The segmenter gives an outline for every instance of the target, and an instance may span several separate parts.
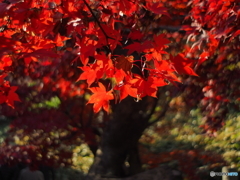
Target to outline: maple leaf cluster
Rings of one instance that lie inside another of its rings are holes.
[[[194,103],[189,106],[201,102],[199,107],[201,108],[205,123],[204,123],[203,128],[208,131],[214,132],[224,125],[224,120],[228,113],[234,110],[238,111],[238,102],[240,94],[238,89],[239,83],[238,73],[240,73],[239,68],[239,50],[240,38],[239,40],[240,31],[239,30],[240,26],[239,22],[240,18],[240,6],[239,2],[228,0],[227,1],[223,0],[218,1],[212,0],[193,0],[189,2],[191,9],[189,13],[186,17],[187,20],[191,19],[192,20],[191,24],[182,27],[188,35],[188,42],[190,47],[186,48],[188,52],[189,57],[197,60],[198,64],[195,69],[200,78],[198,79],[193,79],[189,78],[189,82],[193,83],[188,87],[189,93],[187,93],[187,101],[190,102],[189,99]],[[195,89],[199,89],[203,92],[199,92],[200,96],[197,94]]]
[[[14,101],[20,101],[19,97],[18,96],[15,91],[16,91],[18,87],[16,86],[11,86],[9,85],[9,81],[4,80],[4,79],[7,75],[6,74],[2,74],[1,76],[0,74],[0,98],[1,96],[0,100],[0,104],[4,103],[4,102],[8,104],[10,106],[14,108]]]
[[[129,95],[139,100],[145,96],[151,96],[156,97],[157,88],[166,85],[170,82],[179,81],[176,74],[184,73],[190,75],[196,75],[191,66],[194,62],[185,58],[184,54],[169,58],[170,57],[165,50],[170,42],[163,34],[153,34],[151,29],[144,29],[144,19],[149,11],[160,17],[163,15],[169,16],[167,10],[162,3],[153,1],[143,1],[137,0],[133,1],[123,0],[119,1],[61,0],[57,0],[46,2],[36,0],[24,1],[10,1],[1,1],[0,25],[1,29],[0,33],[1,47],[0,55],[1,59],[1,73],[7,73],[12,72],[11,66],[17,65],[19,60],[23,60],[25,65],[24,74],[37,78],[43,77],[35,68],[43,66],[50,66],[54,67],[67,53],[72,55],[73,60],[69,63],[77,62],[82,72],[76,81],[86,80],[89,88],[93,93],[88,103],[94,104],[94,111],[98,112],[102,106],[104,110],[109,111],[109,100],[115,99],[120,101]],[[16,88],[12,87],[8,94],[3,88],[1,95],[1,103],[6,102],[13,107],[13,101],[20,100],[15,92]],[[8,99],[5,98],[4,93],[7,94]],[[48,83],[47,76],[44,80]]]
[[[240,34],[239,25],[240,8],[238,3],[234,1],[230,0],[225,1],[203,0],[191,0],[192,8],[187,18],[191,18],[194,20],[190,26],[186,26],[182,27],[189,33],[189,39],[195,40],[194,45],[193,43],[192,48],[203,48],[201,54],[200,54],[198,63],[200,64],[207,60],[210,57],[216,54],[216,51],[220,50],[221,52],[216,59],[216,63],[221,63],[231,50],[234,55],[238,49],[239,39],[237,38]],[[200,34],[201,38],[197,38]]]

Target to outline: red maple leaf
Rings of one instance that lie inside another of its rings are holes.
[[[101,109],[102,107],[107,113],[109,110],[109,100],[115,99],[112,93],[112,89],[111,91],[106,91],[106,90],[105,86],[101,83],[100,82],[98,83],[99,87],[88,88],[94,93],[92,96],[91,96],[88,102],[88,104],[94,104],[93,107],[95,113],[99,112]]]
[[[123,81],[124,77],[128,75],[122,70],[124,69],[118,69],[120,70],[116,69],[114,75],[115,78],[117,83],[121,83],[119,82]]]
[[[200,56],[199,55],[198,65],[202,64],[203,62],[207,60],[210,54],[208,53],[210,52],[202,52]]]
[[[0,3],[0,17],[4,15],[5,11],[6,12],[9,7],[10,7],[12,6],[6,3]]]
[[[134,51],[139,52],[141,52],[147,49],[151,49],[153,46],[151,42],[152,41],[145,41],[145,42],[141,44],[142,43],[137,42],[133,42],[135,43],[129,45],[124,48],[125,49],[129,49],[128,54],[128,55],[133,53]]]
[[[186,74],[191,75],[198,76],[191,67],[192,63],[193,65],[193,60],[192,60],[185,58],[183,54],[179,54],[176,56],[171,58],[171,62],[172,61],[174,66],[176,70],[179,74]]]
[[[157,50],[160,51],[167,45],[165,44],[169,44],[171,42],[163,36],[165,36],[165,34],[161,34],[157,36],[154,36],[154,40],[156,48],[155,46],[156,51]]]
[[[6,56],[5,56],[1,59],[0,64],[0,70],[4,70],[4,68],[12,65],[12,61],[10,57]]]
[[[88,86],[92,86],[90,85],[96,80],[97,74],[96,76],[96,71],[89,67],[89,66],[85,66],[80,68],[84,71],[83,72],[77,80],[77,81],[82,80],[87,80]]]
[[[125,72],[127,73],[130,72],[133,65],[134,57],[132,56],[128,56],[126,57],[122,55],[116,58],[116,60],[117,64],[116,62],[116,67],[117,69],[121,69]]]
[[[13,86],[9,89],[11,90],[8,92],[7,100],[6,98],[6,103],[13,108],[14,108],[14,101],[22,101],[18,98],[20,97],[14,92],[16,91],[18,87],[17,86]]]
[[[145,8],[150,11],[154,12],[156,14],[160,14],[167,15],[169,18],[170,16],[167,11],[167,8],[161,6],[161,2],[154,3],[148,2],[147,3]]]
[[[119,6],[121,7],[119,7],[123,12],[125,14],[128,16],[132,14],[136,11],[137,5],[136,7],[136,3],[132,3],[131,1],[126,0],[122,0],[118,2],[120,3]]]
[[[71,39],[64,36],[59,35],[61,34],[57,34],[55,37],[54,41],[56,45],[57,46],[62,47],[60,46],[64,46],[63,40],[64,41],[65,41],[69,39]]]
[[[140,39],[145,35],[143,33],[137,30],[134,30],[130,33],[129,38],[130,38],[134,40],[139,40]]]
[[[147,96],[158,97],[156,96],[157,88],[153,81],[155,80],[151,77],[150,77],[146,80],[145,80],[141,77],[137,75],[136,74],[136,78],[132,79],[131,82],[134,85],[132,86],[137,88],[137,93],[139,98],[141,99],[143,97],[149,95]]]
[[[123,83],[119,83],[117,86],[116,85],[114,89],[118,91],[119,91],[119,100],[121,101],[127,97],[129,95],[136,98],[138,97],[137,88],[132,87],[132,85],[130,84],[124,84],[124,82],[122,82]]]

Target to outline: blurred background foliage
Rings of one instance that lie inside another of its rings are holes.
[[[184,173],[185,179],[190,179],[194,178],[199,179],[205,172],[205,176],[209,178],[209,173],[212,169],[220,173],[222,166],[228,166],[240,170],[240,113],[234,112],[228,116],[224,126],[218,131],[211,135],[204,133],[201,127],[204,123],[202,120],[202,116],[199,108],[188,110],[187,111],[181,98],[182,97],[178,97],[173,99],[170,105],[170,109],[164,118],[157,123],[146,130],[140,141],[141,143],[141,156],[145,168],[150,168],[158,166],[161,163],[165,163],[178,169]]]
[[[201,124],[203,125],[202,117],[199,108],[187,110],[180,96],[171,101],[169,110],[165,117],[157,123],[147,129],[140,139],[140,154],[144,169],[148,169],[156,167],[162,164],[167,164],[176,168],[183,172],[186,180],[188,180],[194,177],[199,177],[199,173],[204,172],[209,176],[209,171],[217,168],[220,169],[225,165],[240,169],[240,113],[234,112],[228,116],[225,126],[211,136],[202,132]],[[66,146],[61,146],[61,148],[66,148],[66,151],[72,151],[72,156],[69,161],[73,164],[69,167],[62,165],[60,168],[56,169],[56,177],[61,180],[70,179],[83,178],[88,171],[93,162],[94,156],[87,145],[80,141],[79,145],[69,144]],[[8,132],[10,121],[2,117],[0,121],[1,125],[0,134],[0,138],[1,144],[8,135]],[[60,102],[56,96],[49,101],[36,105],[39,109],[39,106],[46,108],[56,108],[59,106]],[[17,132],[15,132],[14,143],[16,145],[28,145],[27,141],[32,138],[17,138]],[[22,131],[18,129],[20,135]],[[53,154],[57,150],[53,149]],[[56,132],[52,132],[54,135]]]

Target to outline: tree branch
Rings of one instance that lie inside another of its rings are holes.
[[[162,92],[161,91],[160,94],[162,94],[164,94],[165,98],[160,97],[160,95],[159,95],[158,95],[159,99],[162,99],[160,100],[165,102],[164,103],[162,106],[163,108],[160,113],[160,115],[159,113],[155,119],[150,122],[149,121],[148,126],[150,126],[157,122],[166,115],[166,113],[169,107],[169,104],[173,98],[177,96],[181,91],[181,89],[180,88],[174,89],[176,88],[175,86],[172,92],[171,87],[167,86],[166,85],[164,89],[164,87],[161,88]],[[158,100],[153,106],[153,107],[150,113],[147,117],[150,119],[151,117],[155,112],[155,110],[158,104]],[[170,95],[165,95],[165,92],[169,90],[170,91]],[[164,98],[165,100],[165,101],[163,100]]]
[[[170,98],[167,102],[167,103],[164,107],[160,114],[152,121],[148,123],[148,126],[150,126],[154,124],[160,120],[160,119],[164,117],[169,107],[169,104],[171,100]]]
[[[103,33],[106,39],[107,45],[108,47],[109,44],[108,39],[111,39],[116,40],[113,38],[108,36],[103,28],[100,23],[98,19],[89,5],[86,1],[87,0],[83,0],[84,3],[87,7],[91,13],[96,22]]]
[[[166,30],[170,32],[174,32],[185,33],[185,31],[183,30],[181,30],[181,26],[172,26],[166,25],[168,26],[161,25],[163,26],[159,26],[154,30],[159,31]]]
[[[146,120],[150,119],[152,115],[153,115],[158,104],[158,100],[156,97],[154,100],[154,103],[152,107],[151,106],[151,110],[150,113],[145,116],[144,119]]]

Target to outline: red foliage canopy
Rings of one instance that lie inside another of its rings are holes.
[[[167,54],[164,50],[170,42],[163,34],[152,35],[152,31],[144,30],[143,25],[144,18],[149,11],[157,15],[168,15],[167,10],[161,3],[154,3],[154,1],[143,1],[137,0],[133,2],[128,0],[120,1],[75,1],[77,0],[43,2],[35,0],[29,1],[3,1],[0,5],[1,9],[0,20],[1,33],[0,31],[1,47],[0,55],[2,73],[17,73],[10,67],[16,65],[19,60],[23,59],[26,66],[36,72],[35,66],[54,66],[56,61],[61,61],[64,55],[68,52],[74,55],[73,61],[80,61],[80,67],[83,72],[77,80],[86,80],[93,94],[88,103],[94,103],[94,111],[98,113],[102,106],[108,112],[108,101],[114,98],[118,101],[123,99],[129,95],[135,98],[140,99],[147,95],[156,97],[157,88],[168,84],[167,82],[179,81],[176,76],[177,73],[182,73],[190,75],[197,75],[191,68],[191,60],[185,58],[184,54],[178,55],[174,58],[168,59]],[[5,102],[12,106],[14,101],[20,100],[15,93],[16,88],[8,86],[1,77],[1,103]],[[106,79],[110,79],[111,83],[100,85],[100,87],[91,87],[101,83],[94,83]],[[106,85],[108,96],[101,96]],[[148,76],[144,75],[144,71],[148,71]],[[120,97],[116,95],[120,93]]]

